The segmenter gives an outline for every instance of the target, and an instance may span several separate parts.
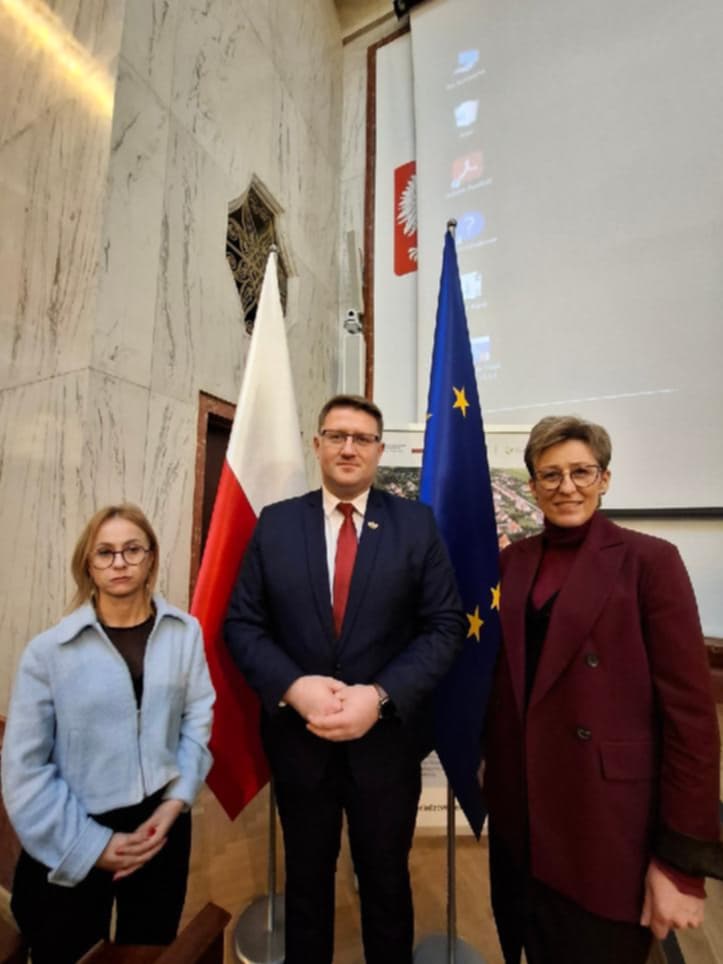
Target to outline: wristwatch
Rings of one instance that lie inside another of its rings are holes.
[[[378,708],[378,718],[381,720],[387,720],[395,717],[396,711],[393,703],[389,696],[382,686],[375,682],[373,684],[379,697]]]

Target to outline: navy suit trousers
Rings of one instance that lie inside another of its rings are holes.
[[[413,911],[408,865],[421,787],[420,764],[412,761],[392,777],[353,776],[349,768],[345,744],[336,744],[321,780],[311,785],[276,782],[278,807],[284,835],[286,864],[286,964],[333,964],[335,875],[341,840],[342,816],[346,814],[354,869],[358,880],[364,950],[367,964],[411,964],[413,944]]]

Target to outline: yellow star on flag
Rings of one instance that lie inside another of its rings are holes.
[[[467,634],[467,638],[474,636],[478,642],[480,639],[480,630],[484,624],[484,620],[480,618],[479,611],[479,606],[476,606],[474,613],[466,613],[469,624],[469,629]]]
[[[501,591],[501,587],[499,582],[496,586],[492,587],[491,588],[492,601],[490,609],[499,611],[500,607]]]
[[[453,405],[453,409],[461,409],[464,418],[466,416],[466,410],[470,404],[466,398],[464,385],[460,390],[453,386],[453,391],[455,395],[455,401]]]

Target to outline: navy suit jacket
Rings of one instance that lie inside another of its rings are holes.
[[[619,527],[598,513],[555,603],[528,705],[525,709],[525,613],[544,547],[541,535],[516,542],[502,553],[502,645],[488,715],[485,791],[493,825],[522,867],[527,834],[532,875],[592,912],[613,919],[637,922],[642,908],[644,877],[652,853],[664,857],[681,837],[696,841],[717,860],[719,739],[709,671],[693,591],[677,549],[665,541]],[[690,873],[706,873],[692,863]]]
[[[457,591],[454,574],[429,507],[372,488],[369,495],[341,636],[334,636],[321,490],[272,505],[262,510],[234,590],[224,633],[234,660],[262,701],[262,737],[275,779],[305,782],[319,779],[334,745],[311,734],[295,710],[278,707],[284,693],[299,675],[316,674],[332,676],[350,685],[377,682],[387,691],[397,711],[397,719],[376,724],[363,738],[345,743],[353,772],[389,777],[398,767],[413,766],[432,748],[431,694],[462,647],[466,622]]]

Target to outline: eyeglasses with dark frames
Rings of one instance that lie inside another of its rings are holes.
[[[598,465],[579,465],[567,471],[562,471],[558,469],[552,469],[536,472],[534,478],[537,484],[544,490],[550,492],[555,491],[562,484],[564,477],[568,476],[577,489],[584,489],[590,487],[601,478],[602,468]]]
[[[324,443],[332,447],[343,447],[346,443],[347,439],[351,439],[352,445],[356,448],[366,448],[376,443],[380,442],[380,436],[375,434],[367,433],[349,433],[335,430],[325,429],[320,431],[319,435]]]
[[[116,555],[120,555],[125,563],[130,566],[136,566],[141,564],[148,553],[153,551],[149,548],[134,543],[119,550],[114,550],[108,547],[101,547],[95,550],[90,557],[93,567],[99,569],[105,569],[109,568],[114,564]]]

